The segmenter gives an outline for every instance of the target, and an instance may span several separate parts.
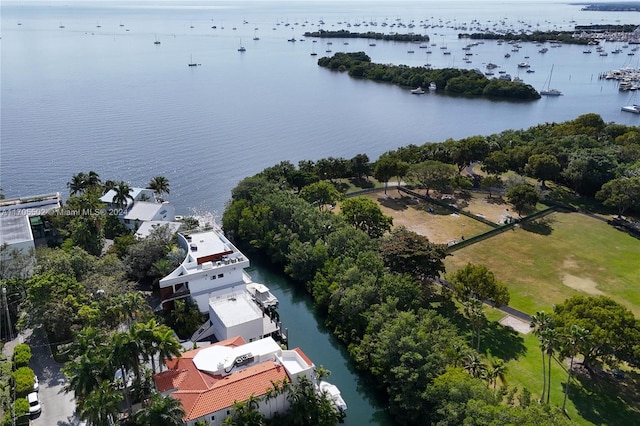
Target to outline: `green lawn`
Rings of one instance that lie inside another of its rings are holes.
[[[552,306],[574,295],[593,295],[604,294],[629,308],[636,316],[640,316],[640,240],[615,229],[604,222],[576,213],[554,213],[543,218],[535,225],[525,225],[528,230],[517,228],[459,250],[446,259],[447,272],[452,272],[469,262],[484,265],[494,272],[499,280],[507,284],[511,295],[510,305],[529,313],[534,313],[539,310],[552,311]]]
[[[584,378],[580,376],[572,380],[566,406],[569,417],[578,425],[625,425],[640,424],[640,404],[638,392],[640,392],[640,379],[637,374],[628,373],[624,380],[620,381],[604,375],[594,378]],[[504,316],[503,312],[484,306],[490,323],[482,337],[486,340],[481,348],[507,361],[507,385],[521,388],[526,387],[532,394],[532,399],[538,400],[541,396],[543,382],[542,373],[542,360],[538,339],[532,334],[517,334],[496,322]],[[552,360],[550,405],[558,407],[562,406],[564,395],[564,388],[567,378],[567,370],[556,359]],[[511,351],[503,353],[501,347],[510,347]]]

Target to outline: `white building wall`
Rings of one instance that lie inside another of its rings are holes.
[[[258,409],[266,418],[270,418],[274,416],[278,413],[283,414],[289,409],[290,403],[285,394],[283,394],[270,398],[269,401],[264,400],[260,400]],[[221,426],[226,418],[230,415],[233,415],[233,407],[228,407],[218,411],[186,423],[189,426],[195,426],[198,421],[205,421],[210,426]]]

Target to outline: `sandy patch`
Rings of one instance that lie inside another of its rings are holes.
[[[575,290],[581,291],[593,295],[603,295],[604,293],[597,288],[597,283],[590,278],[580,277],[564,272],[562,280],[563,284]]]
[[[531,328],[529,323],[525,321],[510,315],[507,315],[498,322],[502,325],[507,326],[522,334],[527,334],[531,332]]]

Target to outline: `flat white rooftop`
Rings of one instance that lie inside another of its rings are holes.
[[[190,250],[193,256],[197,258],[221,253],[232,250],[232,247],[223,241],[218,233],[214,231],[207,231],[199,233],[187,234],[191,237],[190,246]]]
[[[216,298],[212,297],[209,301],[210,310],[213,310],[225,327],[228,328],[241,324],[263,318],[263,313],[245,290],[228,293]]]
[[[138,201],[131,208],[124,217],[124,219],[146,221],[152,220],[159,211],[164,208],[166,209],[166,206],[162,204],[153,202],[146,202]]]

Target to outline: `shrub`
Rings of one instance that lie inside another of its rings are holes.
[[[16,395],[21,396],[25,396],[34,389],[33,388],[35,377],[34,373],[32,369],[28,367],[20,367],[12,374],[14,379],[15,389]]]
[[[28,366],[29,363],[32,356],[31,349],[28,344],[21,343],[21,344],[16,345],[13,356],[14,368],[19,369],[17,368]]]

